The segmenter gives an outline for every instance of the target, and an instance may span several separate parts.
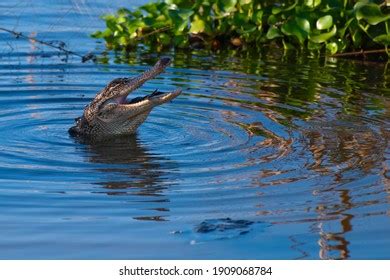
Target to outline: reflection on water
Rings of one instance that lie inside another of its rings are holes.
[[[0,143],[0,233],[1,258],[187,258],[356,259],[390,258],[389,173],[390,100],[388,66],[383,64],[279,54],[276,50],[262,49],[260,53],[242,53],[238,51],[211,53],[200,51],[157,54],[152,50],[139,50],[125,54],[102,53],[97,64],[80,62],[78,58],[70,57],[66,62],[57,53],[32,43],[20,41],[2,34],[0,40],[11,45],[13,50],[3,51],[0,61],[0,125],[2,132]],[[171,103],[155,109],[136,135],[99,143],[88,143],[69,137],[67,130],[93,96],[113,78],[137,75],[154,63],[160,55],[173,56],[173,64],[164,74],[139,89],[134,95],[145,95],[156,89],[167,91],[177,87],[184,88],[183,94]],[[103,47],[88,38],[88,32],[98,29],[89,21],[106,8],[105,1],[96,1],[96,8],[85,14],[85,9],[70,7],[70,18],[89,25],[73,29],[66,18],[61,25],[54,25],[55,32],[47,32],[46,21],[38,20],[39,31],[33,36],[65,41],[79,53],[86,53],[97,47],[99,54]],[[54,16],[68,4],[53,0],[50,7],[39,11]],[[20,18],[22,30],[32,15],[30,11]]]
[[[140,142],[135,135],[127,137],[122,137],[95,143],[82,143],[87,145],[87,160],[92,163],[100,163],[105,164],[103,168],[95,169],[100,172],[109,174],[109,180],[96,183],[104,189],[96,192],[110,195],[125,196],[129,195],[134,196],[140,196],[140,201],[147,197],[148,202],[156,203],[156,207],[149,209],[162,213],[159,215],[132,217],[135,219],[157,221],[166,221],[170,209],[165,206],[171,201],[164,193],[168,186],[162,184],[164,180],[164,173],[163,169],[175,169],[174,164],[168,160],[156,155],[151,156],[147,149]],[[164,166],[158,163],[164,161]]]

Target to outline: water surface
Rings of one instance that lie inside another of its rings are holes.
[[[0,258],[25,259],[87,258],[98,259],[172,259],[250,259],[378,259],[390,258],[389,178],[390,80],[385,64],[281,55],[265,51],[258,55],[208,54],[203,52],[167,54],[173,56],[173,65],[164,74],[142,87],[133,95],[145,95],[156,89],[168,91],[181,86],[184,93],[169,104],[156,108],[135,135],[97,144],[82,143],[68,135],[67,130],[98,91],[114,78],[138,75],[154,63],[160,54],[139,51],[125,56],[109,54],[98,61],[107,63],[82,63],[78,57],[62,55],[54,50],[0,33],[1,48],[0,67]],[[82,54],[103,48],[87,35],[104,24],[97,19],[99,14],[116,9],[123,1],[106,4],[102,1],[57,1],[51,3],[20,1],[17,5],[7,1],[0,6],[3,16],[0,26],[19,30],[46,40],[63,40],[70,49]]]

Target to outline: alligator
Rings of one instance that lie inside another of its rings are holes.
[[[137,89],[147,81],[162,73],[166,67],[170,64],[170,58],[161,58],[151,69],[134,78],[117,78],[110,82],[106,87],[96,94],[95,98],[86,106],[81,117],[75,119],[75,125],[69,129],[70,136],[85,137],[95,139],[100,139],[118,136],[119,135],[127,135],[134,134],[136,130],[146,119],[154,107],[170,101],[179,95],[183,91],[179,88],[169,93],[164,93],[157,90],[147,96],[134,98],[127,101],[127,96],[133,91]]]

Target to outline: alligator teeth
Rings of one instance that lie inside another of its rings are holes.
[[[149,98],[155,97],[161,95],[165,94],[163,93],[165,92],[161,92],[156,89],[154,92],[148,95],[141,97],[137,97],[130,100],[128,100],[127,99],[126,104],[132,104],[142,101],[146,99],[151,99]]]

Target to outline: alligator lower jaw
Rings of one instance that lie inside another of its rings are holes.
[[[123,104],[134,104],[142,101],[146,99],[151,99],[155,97],[164,95],[169,93],[158,92],[160,91],[156,90],[154,92],[148,95],[141,97],[137,97],[129,100],[125,100]]]
[[[113,98],[110,103],[114,103],[126,105],[127,104],[134,104],[142,101],[146,99],[150,99],[154,97],[161,96],[169,93],[160,92],[157,90],[154,91],[154,92],[148,95],[141,97],[136,97],[131,99],[127,99],[127,95],[121,96],[122,97]]]

